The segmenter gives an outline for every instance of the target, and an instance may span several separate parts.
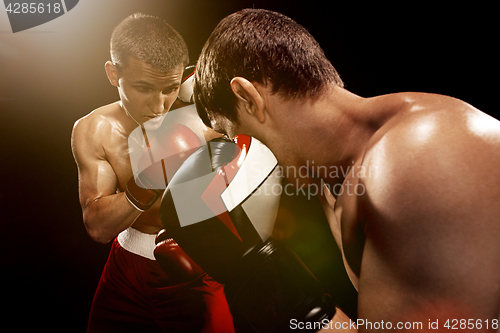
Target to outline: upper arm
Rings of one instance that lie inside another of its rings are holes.
[[[430,116],[387,133],[367,154],[365,162],[377,169],[376,176],[363,179],[367,194],[363,199],[366,236],[360,280],[360,311],[380,319],[389,316],[426,316],[425,321],[439,314],[487,316],[499,298],[498,290],[494,296],[489,288],[500,283],[500,260],[498,260],[500,232],[498,218],[500,211],[496,203],[500,198],[498,169],[500,162],[498,154],[491,154],[495,148],[468,134],[466,128],[448,118],[443,126],[443,119],[437,119]],[[372,308],[382,298],[385,305]]]
[[[102,146],[102,135],[104,123],[96,124],[96,120],[84,118],[75,123],[72,133],[71,143],[73,155],[77,164],[78,169],[79,191],[80,202],[83,210],[85,211],[89,204],[101,197],[115,193],[118,185],[116,174],[105,156],[105,152]]]

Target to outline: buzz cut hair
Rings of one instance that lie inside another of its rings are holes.
[[[185,68],[189,62],[189,57],[187,45],[179,33],[161,18],[141,13],[136,13],[127,17],[115,27],[112,33],[110,43],[110,52],[112,61],[119,69],[124,68],[128,65],[128,58],[133,57],[151,66],[158,71],[165,73],[176,69],[179,67]]]
[[[268,86],[272,92],[287,100],[306,97],[313,98],[320,96],[326,87],[333,84],[343,88],[343,83],[335,68],[327,58],[319,44],[305,28],[287,16],[264,9],[245,9],[228,16],[219,23],[205,44],[199,57],[195,73],[194,94],[197,110],[204,123],[210,127],[210,119],[215,119],[221,116],[233,123],[240,124],[236,110],[238,101],[229,84],[233,78],[239,76],[251,81]]]

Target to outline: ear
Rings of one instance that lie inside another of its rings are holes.
[[[233,92],[238,99],[242,104],[247,113],[251,115],[256,116],[260,122],[264,122],[265,118],[265,105],[263,97],[255,85],[246,79],[241,77],[235,77],[230,81],[231,88]]]
[[[110,61],[107,61],[105,64],[105,70],[108,78],[111,84],[116,87],[119,87],[119,73],[118,69],[114,63]]]

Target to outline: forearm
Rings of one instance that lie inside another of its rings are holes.
[[[126,198],[124,193],[119,193],[95,199],[83,208],[83,215],[84,223],[88,233],[92,239],[100,243],[108,243],[122,231],[131,226],[140,215],[142,213],[132,205]]]

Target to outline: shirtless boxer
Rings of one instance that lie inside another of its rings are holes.
[[[410,328],[406,323],[419,323],[410,329],[468,329],[497,330],[500,310],[500,164],[500,122],[462,101],[450,97],[423,93],[399,93],[364,99],[344,89],[342,81],[314,38],[301,26],[283,15],[263,10],[248,9],[233,14],[222,20],[208,39],[198,60],[194,90],[197,109],[206,124],[232,138],[238,134],[247,134],[258,139],[273,151],[290,182],[297,185],[322,186],[326,198],[324,206],[333,233],[343,253],[345,264],[358,291],[358,330]]]
[[[181,36],[165,22],[158,18],[141,14],[134,14],[123,21],[114,29],[111,39],[111,61],[106,62],[105,69],[111,84],[118,89],[120,101],[98,108],[75,123],[72,135],[72,147],[79,174],[79,193],[85,227],[91,238],[99,243],[106,243],[114,239],[113,245],[96,292],[90,313],[88,332],[161,332],[233,332],[232,319],[224,296],[223,287],[204,274],[201,278],[179,281],[166,274],[160,267],[153,255],[156,234],[162,229],[159,213],[159,201],[150,206],[141,204],[141,188],[135,187],[128,142],[130,133],[139,126],[159,127],[162,117],[156,117],[167,112],[176,101],[183,71],[189,60],[187,48]],[[189,135],[178,134],[170,139],[174,145],[189,145]],[[214,132],[205,131],[207,140],[213,137]]]

